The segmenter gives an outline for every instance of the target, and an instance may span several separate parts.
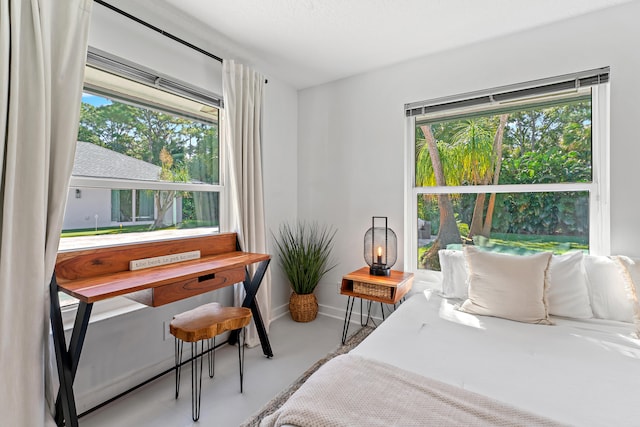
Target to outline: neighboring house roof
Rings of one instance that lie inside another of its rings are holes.
[[[76,149],[74,165],[72,173],[73,176],[82,176],[86,177],[152,181],[159,181],[161,167],[108,149],[91,143],[78,141]]]

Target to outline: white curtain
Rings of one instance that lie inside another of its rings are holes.
[[[248,67],[231,60],[225,60],[223,64],[223,93],[224,97],[223,130],[224,157],[228,180],[225,184],[226,191],[225,216],[229,231],[237,231],[243,251],[266,253],[266,229],[264,208],[261,147],[263,103],[264,77]],[[271,286],[270,273],[268,268],[256,298],[267,333],[269,329],[271,306]],[[253,322],[247,333],[247,345],[254,346],[260,342]],[[235,304],[240,305],[245,295],[243,286],[239,283],[235,288]]]
[[[8,426],[40,426],[54,423],[45,400],[45,367],[48,363],[49,321],[49,299],[48,286],[54,267],[75,149],[86,52],[91,0],[0,0],[0,289],[0,424]]]

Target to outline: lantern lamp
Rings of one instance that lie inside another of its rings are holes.
[[[383,276],[389,276],[391,268],[397,260],[397,238],[395,232],[388,227],[388,221],[387,217],[378,217],[374,216],[372,219],[372,225],[365,234],[364,239],[364,256],[366,263],[370,266],[370,275]]]

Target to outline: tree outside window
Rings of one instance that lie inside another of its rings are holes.
[[[96,158],[83,158],[83,162],[91,164],[82,168],[84,176],[94,177],[105,182],[113,180],[110,199],[98,199],[97,190],[88,187],[80,190],[83,197],[69,201],[67,215],[77,214],[75,223],[82,222],[82,218],[90,218],[86,221],[97,233],[99,228],[111,229],[111,232],[139,231],[172,228],[219,227],[219,194],[211,188],[219,184],[219,155],[217,109],[211,121],[169,113],[159,109],[136,105],[116,97],[86,93],[83,97],[78,135],[78,140],[101,147]],[[91,203],[104,204],[110,203],[110,224],[106,215],[93,214]],[[93,163],[100,173],[92,176]],[[66,227],[63,233],[80,230]],[[153,186],[145,187],[145,182],[152,182]],[[92,162],[112,163],[107,166]],[[102,183],[99,188],[109,185]],[[95,227],[92,219],[96,216]],[[181,187],[174,184],[186,184]]]
[[[591,97],[583,95],[572,99],[548,100],[542,103],[453,116],[435,120],[424,117],[417,117],[415,131],[415,186],[418,190],[418,223],[430,225],[429,239],[419,239],[418,268],[439,269],[438,249],[458,248],[466,244],[480,245],[488,249],[516,253],[549,249],[559,254],[572,249],[587,250],[589,231],[589,191],[564,191],[544,185],[574,183],[590,183],[592,179],[592,106]],[[429,191],[429,188],[466,187],[466,192]],[[496,188],[495,192],[467,191],[474,186]],[[508,184],[511,191],[507,192],[497,189]]]

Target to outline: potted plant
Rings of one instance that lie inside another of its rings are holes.
[[[330,260],[336,230],[328,226],[321,226],[316,223],[310,224],[298,221],[294,226],[284,222],[280,227],[278,236],[274,236],[276,248],[280,263],[287,277],[292,290],[289,307],[293,320],[300,322],[307,322],[313,320],[317,316],[318,306],[314,290],[323,276],[337,265]]]

